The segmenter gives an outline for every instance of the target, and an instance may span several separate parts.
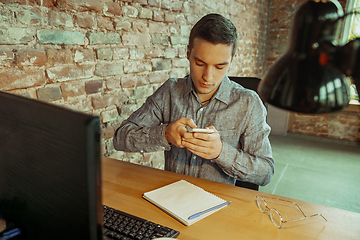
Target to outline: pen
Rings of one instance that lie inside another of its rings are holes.
[[[225,202],[210,208],[200,212],[194,214],[187,218],[190,220],[198,217],[199,217],[199,216],[214,210],[222,207],[227,205],[231,203],[231,201],[227,202]]]

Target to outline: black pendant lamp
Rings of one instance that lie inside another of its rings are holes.
[[[324,1],[309,1],[304,3],[298,10],[295,15],[291,32],[290,43],[289,47],[286,53],[279,58],[268,70],[259,85],[258,90],[260,97],[266,102],[277,107],[295,112],[308,113],[325,113],[337,111],[347,107],[350,100],[350,80],[343,72],[343,68],[347,68],[345,58],[347,58],[345,49],[337,46],[336,38],[340,23],[337,20],[342,13],[342,9],[340,5],[333,2]],[[353,51],[349,47],[347,51]],[[334,66],[338,64],[341,66]]]

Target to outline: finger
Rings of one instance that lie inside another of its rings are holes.
[[[208,152],[208,148],[201,146],[193,144],[189,142],[185,142],[187,143],[183,144],[188,150],[195,154],[199,156],[202,155],[203,155]]]
[[[201,157],[205,159],[213,159],[218,157],[221,151],[220,149],[220,152],[214,148],[204,147],[197,145],[195,145],[187,143],[183,145],[188,149],[188,150],[196,155]]]
[[[194,137],[193,133],[187,132],[185,132],[182,137],[184,138],[182,139],[189,139],[187,138],[191,139],[189,138],[194,138]]]
[[[209,147],[209,142],[196,138],[186,138],[188,139],[183,139],[182,144],[186,147],[192,147],[190,148],[195,149],[197,147],[205,148]]]
[[[194,138],[200,139],[206,141],[210,140],[210,134],[212,133],[195,133],[193,134]]]
[[[213,129],[215,132],[218,132],[215,127],[211,125],[211,126],[205,128]]]
[[[181,118],[180,121],[182,124],[187,125],[192,128],[197,128],[197,126],[192,119],[188,118]]]

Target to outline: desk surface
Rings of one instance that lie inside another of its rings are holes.
[[[255,203],[256,196],[260,194],[266,199],[270,208],[274,206],[281,214],[285,221],[302,217],[293,204],[280,201],[266,197],[271,197],[292,200],[282,197],[219,183],[175,173],[129,163],[103,157],[102,164],[102,178],[103,204],[104,204],[180,231],[178,239],[182,240],[241,239],[316,239],[360,239],[360,214],[303,201],[295,200],[307,215],[320,213],[329,221],[325,221],[320,217],[316,217],[291,223],[284,223],[282,229],[277,229],[271,222],[268,215],[260,212]],[[141,197],[143,193],[166,185],[181,179],[184,179],[228,201],[233,201],[228,206],[190,226],[185,226]]]

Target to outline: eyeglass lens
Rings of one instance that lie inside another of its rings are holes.
[[[271,209],[267,207],[267,205],[264,198],[263,197],[259,195],[256,199],[256,203],[260,211],[264,213],[265,212],[266,212],[268,208],[270,211],[269,214],[271,222],[277,227],[280,228],[282,224],[282,219],[280,214],[276,209],[272,208]]]
[[[282,219],[278,211],[272,208],[270,210],[270,217],[271,221],[276,227],[280,228],[282,223]]]
[[[265,201],[264,200],[261,196],[257,196],[256,203],[258,207],[261,212],[266,212],[266,210],[267,206]]]

